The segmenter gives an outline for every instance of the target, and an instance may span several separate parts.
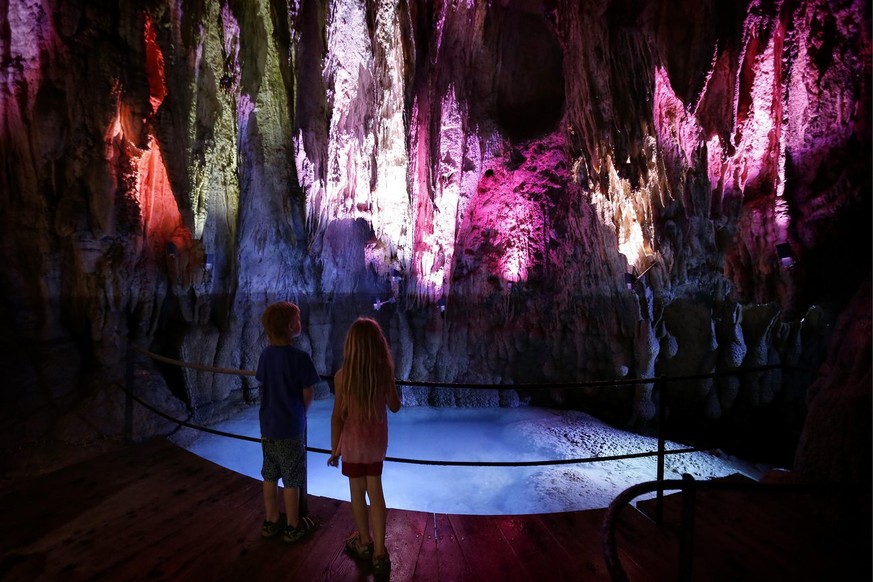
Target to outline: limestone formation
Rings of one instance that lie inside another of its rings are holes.
[[[258,400],[257,386],[248,377],[178,369],[130,354],[129,342],[172,358],[224,368],[252,369],[264,341],[258,315],[269,301],[289,298],[304,309],[303,343],[324,375],[338,368],[344,330],[357,315],[374,316],[388,329],[401,379],[497,384],[517,391],[445,393],[436,388],[406,389],[407,403],[516,405],[528,402],[585,408],[616,423],[646,430],[663,402],[675,421],[731,421],[762,409],[788,434],[801,430],[805,393],[830,343],[854,340],[832,336],[831,324],[870,275],[870,7],[860,0],[776,2],[553,0],[450,2],[218,0],[205,2],[12,0],[2,4],[0,236],[5,426],[12,440],[66,435],[84,425],[96,436],[124,430],[124,386],[132,386],[165,412],[210,423]],[[521,385],[732,372],[775,363],[806,368],[677,382],[664,393],[651,383],[611,389],[527,389]],[[172,431],[160,423],[135,422],[139,436]],[[843,324],[844,335],[864,332]]]

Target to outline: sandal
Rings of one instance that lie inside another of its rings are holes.
[[[273,522],[266,520],[263,521],[261,533],[263,537],[272,537],[284,530],[286,519],[284,514],[280,513],[277,521]]]
[[[384,556],[373,557],[374,576],[378,578],[386,578],[390,575],[391,563],[387,552]]]
[[[356,533],[353,534],[345,540],[345,550],[353,557],[362,561],[369,561],[372,559],[373,545],[372,541],[368,544],[361,546],[360,543],[360,536]]]
[[[287,526],[284,532],[283,540],[288,543],[293,543],[314,531],[319,526],[313,519],[303,516],[299,518],[299,524],[295,527]]]

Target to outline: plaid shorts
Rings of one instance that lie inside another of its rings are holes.
[[[261,473],[262,478],[266,481],[278,481],[281,476],[284,487],[302,487],[305,481],[306,459],[306,451],[302,436],[297,438],[287,439],[273,439],[265,437],[261,438],[263,457],[263,463]]]

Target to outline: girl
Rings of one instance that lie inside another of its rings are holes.
[[[385,547],[386,507],[381,480],[382,468],[387,449],[388,429],[386,408],[397,413],[401,404],[394,378],[394,366],[388,343],[378,323],[370,318],[358,318],[350,327],[345,338],[343,366],[335,374],[335,398],[331,421],[331,455],[327,464],[335,467],[342,456],[342,474],[349,478],[351,501],[357,531],[346,541],[346,550],[354,557],[372,561],[376,575],[387,575],[390,571],[390,561]],[[370,514],[368,519],[366,496],[370,501]],[[369,534],[372,520],[373,536]]]

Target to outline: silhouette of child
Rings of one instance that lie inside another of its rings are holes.
[[[386,508],[381,479],[383,463],[387,451],[388,437],[387,409],[397,413],[401,405],[394,378],[394,365],[388,343],[378,323],[369,318],[358,318],[350,327],[345,338],[343,366],[335,374],[335,398],[331,420],[331,455],[327,464],[335,467],[342,456],[342,474],[349,478],[352,507],[357,531],[346,540],[345,549],[357,559],[372,560],[376,576],[390,574],[390,561],[385,544],[386,522]],[[366,498],[370,500],[369,521]],[[370,536],[370,524],[374,532]]]
[[[305,444],[306,414],[313,398],[313,387],[320,379],[310,356],[305,352],[291,345],[292,338],[301,333],[300,309],[291,302],[277,302],[268,306],[262,314],[262,323],[268,337],[269,345],[261,352],[255,377],[262,387],[262,396],[259,414],[263,460],[261,474],[263,478],[263,493],[266,517],[262,527],[262,536],[270,537],[282,532],[284,541],[293,543],[316,528],[316,524],[311,518],[299,515],[300,489],[304,483],[306,472],[306,455]],[[287,515],[283,517],[278,508],[278,480],[281,476],[284,485],[283,498]]]

